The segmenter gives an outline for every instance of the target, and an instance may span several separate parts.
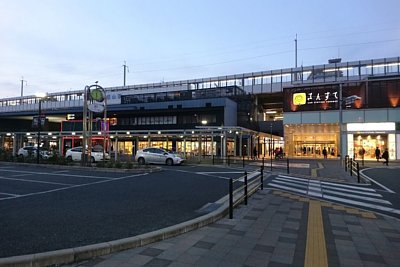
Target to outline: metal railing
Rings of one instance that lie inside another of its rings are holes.
[[[233,209],[238,205],[243,202],[246,206],[248,202],[248,197],[250,196],[258,190],[263,190],[264,168],[261,166],[260,170],[255,171],[248,174],[245,170],[243,176],[236,179],[230,178],[229,181],[229,218],[233,220]],[[234,185],[240,183],[236,189],[234,189]]]
[[[360,183],[360,171],[359,162],[358,162],[352,158],[351,158],[347,155],[346,154],[344,161],[345,170],[346,172],[349,171],[350,176],[351,176],[355,175],[357,178],[357,182]]]

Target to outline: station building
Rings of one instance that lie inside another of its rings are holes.
[[[288,157],[320,158],[324,147],[332,158],[348,155],[357,157],[361,148],[365,149],[365,159],[373,159],[376,146],[382,151],[387,148],[391,159],[400,159],[400,57],[346,62],[331,59],[328,64],[257,72],[179,81],[105,88],[107,107],[107,117],[94,113],[92,123],[92,145],[101,144],[117,154],[134,154],[136,150],[150,146],[163,147],[190,156],[250,156],[256,151],[258,156],[268,156],[277,148],[282,147]],[[16,154],[18,149],[25,145],[38,145],[57,150],[62,154],[69,148],[82,145],[82,126],[84,99],[84,89],[73,91],[48,93],[46,97],[28,96],[0,99],[0,144],[2,148]],[[37,123],[39,119],[42,126],[38,130]]]

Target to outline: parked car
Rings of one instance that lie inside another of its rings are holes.
[[[21,148],[20,148],[17,153],[17,156],[21,158],[34,157],[36,157],[37,147],[33,146],[26,146]],[[51,154],[48,150],[41,148],[40,149],[40,157],[44,159],[48,159],[51,155]]]
[[[82,156],[82,147],[80,146],[81,147],[76,147],[68,149],[65,156],[68,159],[66,160],[75,161],[80,161]],[[92,149],[91,154],[90,162],[95,163],[93,162],[103,161],[103,151],[93,150]],[[107,153],[105,153],[105,160],[109,160],[110,158],[109,154]],[[87,153],[88,153],[87,149],[86,152]]]
[[[141,165],[150,163],[159,164],[174,165],[178,165],[180,164],[185,160],[176,154],[170,153],[167,151],[163,149],[150,147],[151,148],[147,148],[140,150],[138,150],[135,157],[135,160]]]

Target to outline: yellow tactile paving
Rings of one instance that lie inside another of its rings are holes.
[[[319,201],[310,200],[309,207],[308,221],[307,232],[306,253],[305,257],[304,266],[313,267],[323,267],[328,266],[327,254],[322,216],[321,206]]]
[[[332,208],[336,210],[346,211],[345,210],[347,209],[343,206],[336,205],[332,205]]]
[[[356,209],[350,208],[346,208],[345,211],[350,214],[360,214],[360,211]]]
[[[361,216],[365,218],[375,219],[377,218],[374,213],[370,212],[360,212]]]
[[[329,207],[332,208],[332,203],[325,202],[321,202],[321,206],[325,207]]]

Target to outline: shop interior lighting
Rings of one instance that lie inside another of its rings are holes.
[[[269,114],[275,114],[278,112],[275,110],[268,110],[264,113]]]
[[[74,132],[71,133],[73,136],[77,134]]]
[[[382,123],[348,123],[347,126],[347,131],[378,131],[376,130],[383,131],[395,131],[395,123],[391,122],[386,122]]]

